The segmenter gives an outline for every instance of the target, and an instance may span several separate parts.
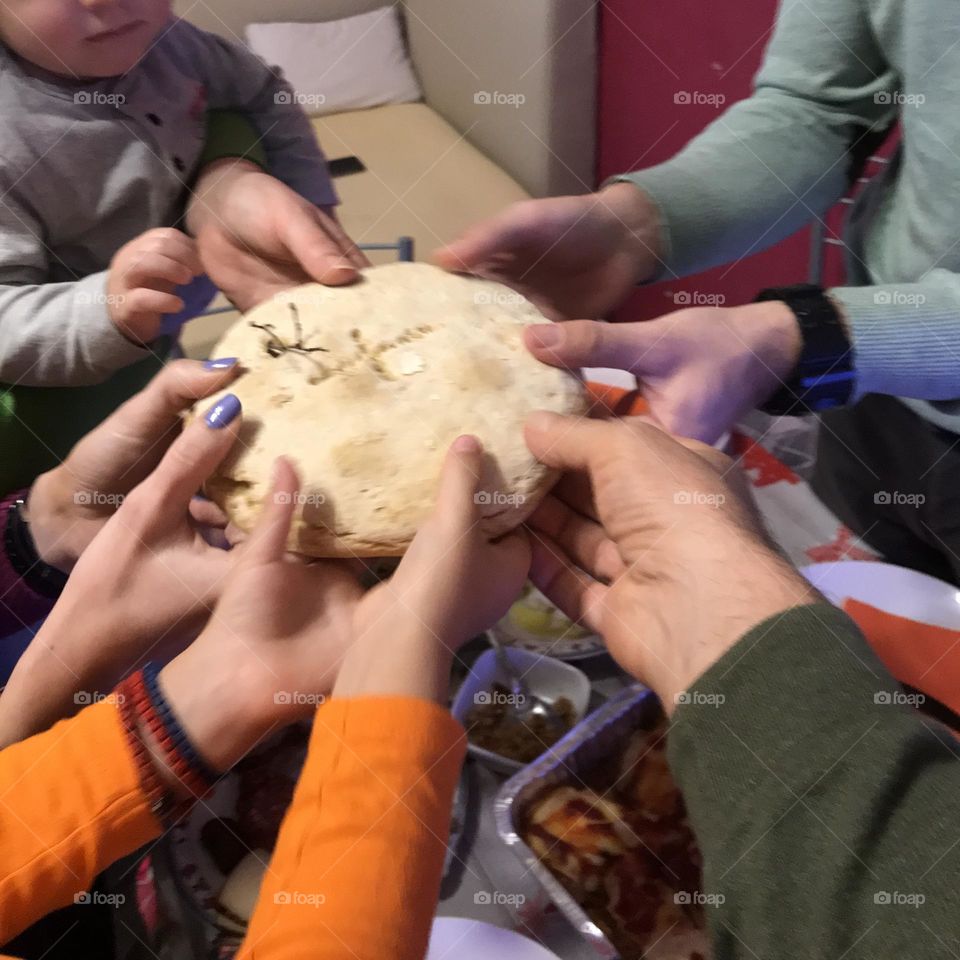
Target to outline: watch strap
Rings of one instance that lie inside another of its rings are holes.
[[[801,355],[791,377],[761,408],[764,412],[775,415],[797,415],[821,411],[846,404],[853,394],[856,379],[851,344],[836,307],[821,287],[808,284],[763,290],[757,297],[755,302],[783,301],[796,316],[802,339]]]
[[[28,587],[38,594],[50,600],[56,600],[64,590],[68,577],[64,572],[44,562],[39,556],[27,521],[22,512],[26,504],[25,499],[19,497],[10,502],[4,527],[4,547],[6,555],[14,571]]]

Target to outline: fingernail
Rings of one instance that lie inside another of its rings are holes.
[[[549,348],[558,346],[562,337],[562,333],[556,324],[541,324],[532,326],[527,328],[527,333],[529,346],[536,347]]]
[[[206,360],[203,364],[204,369],[212,371],[218,371],[231,368],[237,364],[239,358],[233,357],[212,359]]]
[[[227,426],[240,414],[242,407],[240,400],[235,394],[227,394],[214,404],[207,412],[204,419],[207,425],[213,429],[221,429]]]
[[[452,447],[459,452],[481,452],[483,448],[480,439],[473,435],[460,435],[454,442]]]

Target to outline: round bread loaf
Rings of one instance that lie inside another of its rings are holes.
[[[314,557],[393,556],[402,554],[434,504],[442,462],[450,443],[462,433],[480,437],[486,454],[477,496],[484,532],[492,539],[519,525],[533,510],[556,478],[529,453],[523,438],[523,421],[533,409],[547,409],[565,414],[584,414],[588,407],[584,385],[574,374],[540,363],[523,347],[522,327],[545,319],[525,298],[499,283],[449,273],[427,264],[399,263],[366,269],[357,283],[344,287],[303,286],[284,293],[243,316],[222,338],[213,355],[238,357],[246,371],[229,388],[242,400],[245,421],[235,449],[206,488],[240,529],[252,529],[270,485],[274,459],[285,454],[297,465],[302,485],[289,548]]]

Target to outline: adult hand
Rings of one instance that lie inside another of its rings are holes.
[[[529,520],[534,539],[533,581],[567,614],[602,634],[613,656],[629,673],[652,686],[667,708],[754,625],[795,605],[817,601],[819,595],[770,547],[758,519],[744,495],[728,480],[733,463],[719,452],[693,441],[677,441],[653,425],[638,422],[574,419],[538,411],[529,418],[526,428],[527,443],[539,460],[555,468],[571,472]]]
[[[455,242],[435,252],[434,261],[447,270],[472,273],[503,282],[527,296],[553,319],[600,318],[619,305],[637,284],[653,275],[659,262],[662,244],[658,214],[650,198],[630,183],[618,183],[586,196],[543,199],[517,203],[490,219],[474,226]]]
[[[783,302],[775,301],[730,308],[688,308],[651,321],[617,324],[588,321],[530,326],[525,332],[526,345],[543,362],[565,367],[610,367],[625,370],[637,376],[652,417],[670,433],[713,443],[743,415],[769,398],[791,374],[797,363],[802,346],[798,324],[792,311]]]
[[[188,208],[187,226],[198,242],[201,260],[209,277],[242,312],[293,286],[309,282],[340,285],[356,281],[359,271],[370,263],[341,228],[332,209],[320,210],[279,181],[248,161],[229,159],[210,164],[201,174]]]
[[[193,495],[232,448],[238,433],[239,400],[227,394],[202,417],[187,427],[166,452],[156,469],[123,500],[78,561],[57,604],[17,665],[0,700],[0,743],[7,744],[45,728],[83,703],[90,702],[98,691],[107,691],[137,663],[150,659],[164,661],[198,633],[220,594],[231,554],[209,545],[190,512]]]
[[[226,388],[238,373],[235,362],[228,360],[212,361],[207,364],[181,359],[165,366],[141,392],[130,399],[76,445],[62,464],[37,478],[30,490],[27,515],[38,555],[47,563],[65,571],[71,570],[80,555],[115,512],[125,496],[154,470],[175,438],[181,433],[182,413],[195,402]]]

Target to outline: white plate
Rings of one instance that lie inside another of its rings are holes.
[[[521,595],[508,612],[492,629],[503,645],[562,660],[576,660],[594,656],[606,652],[606,647],[601,637],[572,622],[547,598],[529,582],[525,586]],[[550,629],[545,632],[537,632],[521,625],[517,618],[522,608],[537,616],[545,618]]]
[[[594,657],[606,652],[606,647],[601,637],[597,635],[578,636],[572,633],[558,638],[543,637],[526,631],[520,631],[514,627],[508,632],[498,626],[492,628],[502,643],[507,646],[564,661],[575,661]]]
[[[561,960],[558,956],[539,944],[518,933],[481,921],[465,918],[441,917],[434,920],[426,960]]]
[[[590,681],[582,671],[562,661],[516,648],[507,648],[505,652],[509,663],[520,672],[532,693],[552,702],[564,696],[572,704],[574,715],[571,728],[581,721],[586,713],[591,693]],[[452,715],[464,725],[469,714],[484,693],[489,693],[497,682],[509,688],[510,680],[501,675],[495,651],[491,648],[479,656],[458,691],[451,708]],[[471,754],[499,772],[511,775],[526,765],[468,742],[468,749]]]
[[[841,605],[844,599],[850,597],[889,613],[924,623],[960,630],[960,592],[957,587],[916,571],[885,563],[866,561],[840,561],[810,565],[801,569],[801,573],[835,605]]]

